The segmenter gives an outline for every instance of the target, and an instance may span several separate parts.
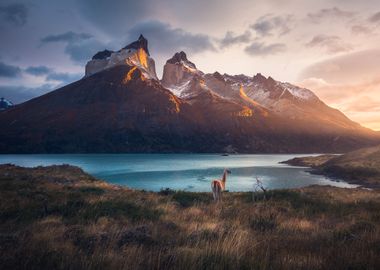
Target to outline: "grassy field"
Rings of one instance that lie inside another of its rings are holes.
[[[282,162],[291,165],[312,167],[317,174],[322,174],[346,180],[348,182],[361,185],[365,187],[374,188],[380,188],[380,146],[365,148],[341,155],[325,155],[304,157],[296,158]]]
[[[107,184],[86,174],[79,168],[68,166],[54,166],[29,169],[8,165],[0,165],[0,198],[1,223],[0,246],[1,254],[0,269],[380,269],[380,190],[348,189],[316,186],[294,190],[279,190],[266,192],[265,200],[262,193],[223,193],[223,203],[213,203],[211,193],[193,193],[164,190],[158,193],[131,190]]]

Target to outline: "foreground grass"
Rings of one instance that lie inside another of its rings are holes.
[[[380,269],[380,191],[352,190],[327,187],[312,187],[295,190],[280,190],[268,192],[264,200],[262,194],[242,193],[224,193],[222,204],[215,204],[210,193],[174,192],[170,190],[154,193],[131,190],[110,185],[93,178],[77,168],[69,166],[56,166],[28,169],[7,165],[0,165],[0,196],[1,223],[0,246],[1,254],[0,269]]]

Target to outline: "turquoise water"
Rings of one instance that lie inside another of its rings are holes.
[[[308,174],[307,168],[293,167],[278,163],[301,155],[237,155],[223,156],[215,154],[35,154],[31,155],[0,155],[0,163],[11,163],[22,166],[31,167],[42,165],[63,164],[77,165],[90,174],[114,184],[125,185],[132,188],[156,191],[165,188],[193,191],[210,191],[210,180],[220,178],[224,168],[228,168],[232,171],[227,180],[227,189],[231,191],[252,191],[256,176],[260,179],[268,189],[291,188],[313,185],[329,185],[343,187],[356,187],[343,182],[330,179],[323,176]]]

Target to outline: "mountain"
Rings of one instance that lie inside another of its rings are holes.
[[[7,109],[13,106],[13,103],[6,99],[2,97],[0,99],[0,111]]]
[[[150,56],[148,49],[148,42],[141,34],[138,40],[126,46],[120,50],[116,52],[106,50],[96,53],[92,58],[92,60],[87,63],[85,69],[85,77],[90,76],[99,72],[116,66],[123,65],[135,66],[139,68],[143,72],[145,77],[150,79],[154,79],[158,80],[155,69],[155,62]]]
[[[170,90],[179,97],[187,99],[196,97],[200,90],[212,92],[228,100],[259,110],[264,114],[272,113],[282,117],[285,120],[296,120],[298,128],[316,131],[320,130],[333,131],[338,129],[344,131],[361,131],[364,129],[360,125],[352,121],[339,111],[328,106],[324,103],[311,91],[307,89],[298,87],[289,83],[279,82],[270,77],[267,78],[259,73],[252,77],[244,75],[236,75],[234,76],[226,74],[222,75],[217,72],[210,74],[205,74],[197,69],[195,65],[188,60],[185,52],[180,52],[175,54],[172,58],[168,60],[164,67],[162,85]]]
[[[310,91],[257,74],[252,77],[241,75],[235,76],[217,73],[207,74],[197,69],[196,65],[189,60],[184,52],[177,53],[165,63],[162,81],[158,79],[155,70],[155,63],[148,52],[148,41],[141,35],[138,40],[129,44],[118,51],[105,50],[95,54],[87,64],[85,76],[81,80],[19,105],[13,107],[0,113],[0,153],[67,153],[90,152],[222,152],[269,153],[342,152],[379,143],[380,137],[372,131],[364,128],[348,119],[340,112],[327,106]]]

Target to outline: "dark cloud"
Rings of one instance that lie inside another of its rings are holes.
[[[4,6],[0,6],[0,17],[1,17],[6,21],[17,26],[21,26],[26,24],[28,15],[28,9],[24,4],[18,3],[8,5]]]
[[[345,52],[352,50],[352,46],[349,44],[343,41],[340,37],[336,36],[331,36],[321,34],[323,35],[318,35],[312,38],[312,40],[305,45],[308,47],[321,47],[325,49],[328,53],[332,53]]]
[[[226,48],[236,44],[246,43],[250,41],[251,39],[251,35],[250,31],[247,31],[240,35],[237,35],[232,32],[233,31],[228,31],[227,33],[226,31],[225,37],[219,41],[220,43],[220,47],[222,48]]]
[[[98,51],[105,48],[104,44],[96,40],[87,40],[82,42],[76,43],[68,43],[65,49],[65,53],[69,55],[71,59],[72,60],[77,63],[81,64],[91,59],[92,56]]]
[[[64,52],[69,55],[70,59],[77,63],[82,64],[86,61],[90,59],[97,51],[105,47],[105,45],[97,40],[91,35],[87,33],[77,33],[70,31],[65,33],[56,35],[50,35],[45,37],[40,40],[42,45],[49,43],[53,43],[60,42],[66,44]]]
[[[46,75],[47,74],[51,72],[51,69],[49,67],[43,66],[31,66],[27,68],[26,67],[25,72],[31,75],[38,76]]]
[[[145,0],[116,0],[112,1],[106,0],[78,0],[78,6],[79,10],[84,17],[106,33],[108,34],[115,35],[124,34],[126,29],[140,20],[147,19],[152,12],[157,12],[159,9],[157,1]]]
[[[67,84],[78,80],[84,75],[80,74],[66,73],[62,73],[52,72],[46,78],[47,81],[57,81],[61,82],[62,85]]]
[[[83,75],[82,74],[74,73],[55,72],[54,70],[48,67],[44,66],[32,66],[25,69],[25,72],[32,75],[37,76],[46,76],[46,81],[53,81],[60,82],[60,85],[64,85],[80,79]]]
[[[151,50],[157,53],[173,53],[182,50],[194,53],[205,51],[209,51],[216,50],[209,36],[202,34],[194,34],[186,31],[180,28],[174,28],[169,24],[158,21],[147,21],[134,25],[128,32],[128,40],[135,40],[141,33],[148,39]]]
[[[2,62],[0,62],[0,77],[4,77],[13,78],[18,76],[21,74],[21,70],[19,67],[6,64]]]
[[[82,74],[64,73],[54,72],[50,70],[46,78],[47,83],[44,84],[38,87],[13,86],[5,85],[0,85],[0,97],[4,97],[14,103],[17,104],[39,96],[78,80],[82,77]]]
[[[85,33],[77,33],[70,31],[65,33],[56,35],[49,35],[41,39],[42,44],[43,43],[56,42],[67,42],[69,43],[78,42],[92,38],[92,35]]]
[[[310,20],[315,23],[319,23],[320,22],[324,19],[328,19],[326,18],[333,19],[352,18],[355,14],[354,12],[344,11],[336,7],[331,8],[323,9],[322,9],[315,13],[310,13],[307,15]]]
[[[281,43],[276,43],[267,45],[263,43],[259,42],[254,42],[249,46],[245,48],[245,52],[253,56],[264,56],[276,54],[286,51],[287,48],[285,44]]]
[[[54,86],[49,84],[44,84],[44,85],[34,88],[30,88],[23,86],[3,86],[5,85],[0,86],[0,96],[5,98],[12,102],[12,103],[17,104],[24,102],[28,100],[46,93],[52,90],[53,90]]]
[[[380,22],[380,12],[376,12],[378,13],[373,14],[368,20],[373,23],[377,23]]]
[[[77,0],[77,9],[84,18],[106,34],[114,37],[124,35],[127,29],[137,23],[149,20],[154,20],[165,21],[170,23],[179,22],[183,25],[191,24],[192,26],[203,27],[209,30],[211,25],[216,26],[226,25],[228,20],[236,20],[237,6],[242,9],[242,6],[246,7],[251,0],[243,0],[244,3],[231,1],[211,0],[193,0],[189,1],[169,0],[108,0]]]
[[[267,36],[276,34],[280,35],[284,35],[292,30],[293,16],[289,15],[283,16],[274,16],[270,14],[264,16],[259,18],[255,23],[250,26],[257,33],[262,36]]]

